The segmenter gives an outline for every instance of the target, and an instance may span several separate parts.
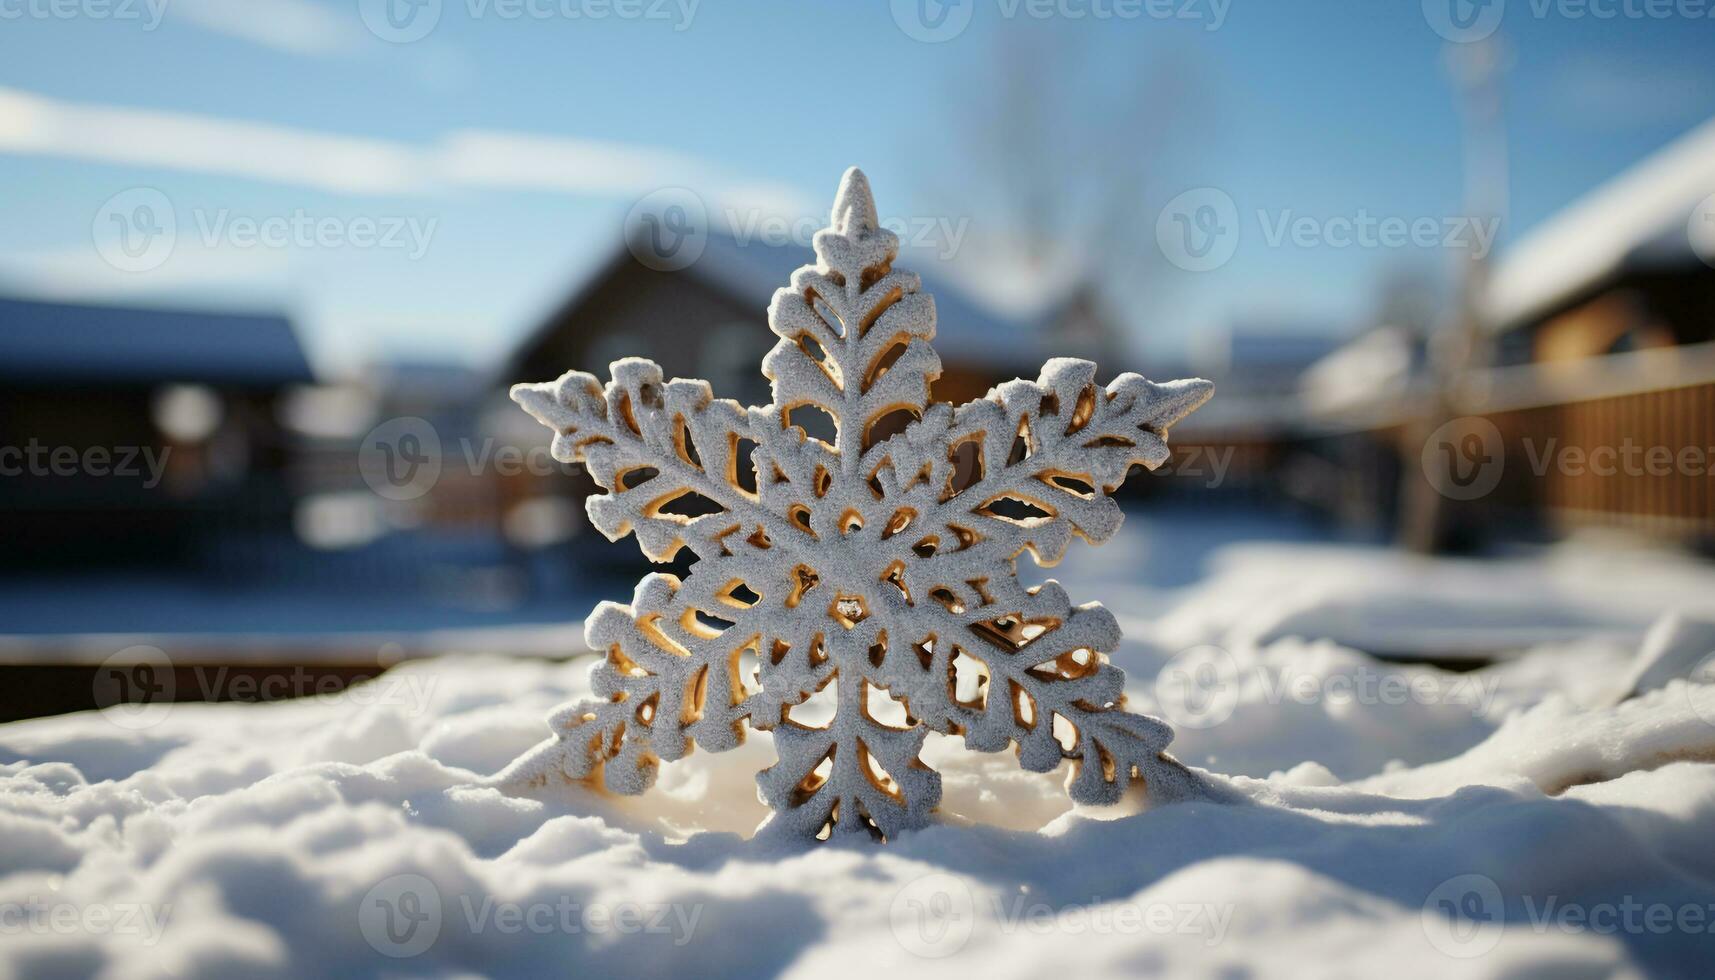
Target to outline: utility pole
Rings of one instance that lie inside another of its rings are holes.
[[[1457,304],[1449,323],[1429,339],[1428,362],[1432,390],[1426,405],[1409,407],[1403,455],[1401,537],[1403,545],[1422,554],[1442,551],[1457,528],[1458,516],[1416,463],[1425,443],[1443,424],[1463,414],[1460,394],[1470,373],[1492,366],[1491,332],[1485,320],[1485,304],[1492,256],[1478,250],[1478,236],[1470,236],[1460,257]],[[1499,34],[1475,42],[1450,44],[1446,63],[1459,97],[1464,155],[1464,216],[1473,222],[1503,222],[1508,210],[1509,180],[1502,83],[1508,52]]]

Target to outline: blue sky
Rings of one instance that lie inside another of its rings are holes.
[[[359,0],[162,0],[158,25],[141,0],[0,0],[0,287],[47,294],[284,308],[296,317],[319,364],[338,368],[378,354],[410,351],[491,362],[621,241],[626,212],[657,187],[688,185],[717,211],[820,218],[845,166],[866,168],[886,217],[963,222],[965,243],[940,272],[1003,305],[1022,279],[980,258],[983,238],[1006,239],[983,152],[972,150],[970,120],[995,106],[1007,50],[1060,51],[1077,75],[1048,95],[1056,119],[1076,133],[1129,124],[1107,114],[1127,97],[1149,102],[1162,161],[1146,180],[1104,191],[1104,206],[1151,245],[1163,205],[1189,188],[1216,187],[1234,202],[1242,232],[1230,262],[1196,273],[1145,254],[1109,273],[1141,355],[1173,356],[1198,337],[1236,322],[1300,323],[1345,332],[1361,322],[1382,276],[1397,268],[1444,272],[1453,258],[1446,248],[1336,246],[1328,241],[1269,243],[1264,227],[1287,216],[1446,219],[1461,214],[1462,152],[1445,42],[1417,0],[1307,2],[1120,0],[975,0],[913,8],[924,0],[637,0],[636,17],[596,0],[446,0],[426,38],[394,44],[367,27]],[[1715,113],[1715,18],[1643,17],[1641,1],[1508,0],[1502,22],[1512,197],[1500,244]],[[115,268],[100,247],[115,196],[138,187],[163,194],[179,226],[170,256],[138,272]],[[331,237],[250,243],[246,226],[296,217],[332,226]],[[913,39],[925,10],[969,23],[939,44]],[[1084,181],[1090,161],[1068,151],[1057,179]],[[366,243],[369,228],[397,230],[395,247]]]

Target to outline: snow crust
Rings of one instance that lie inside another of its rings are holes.
[[[468,657],[410,661],[341,696],[269,705],[180,705],[147,720],[111,711],[0,726],[0,971],[20,976],[215,977],[427,975],[736,976],[944,975],[950,969],[1016,976],[1244,975],[1551,976],[1706,975],[1715,952],[1715,689],[1683,626],[1662,625],[1647,648],[1607,636],[1537,645],[1496,666],[1462,674],[1386,663],[1332,642],[1233,629],[1210,609],[1241,597],[1211,590],[1229,568],[1198,588],[1118,651],[1133,702],[1175,720],[1177,755],[1235,792],[1240,803],[1185,803],[1137,812],[1072,807],[1055,775],[1022,772],[1008,756],[967,753],[954,739],[930,737],[923,760],[945,774],[940,823],[880,846],[748,839],[767,814],[749,777],[773,761],[766,732],[727,754],[697,753],[663,769],[654,792],[630,799],[563,784],[516,796],[488,779],[545,735],[540,719],[553,706],[588,694],[588,664]],[[1174,675],[1206,662],[1222,683],[1187,701]],[[1424,595],[1458,608],[1461,591]]]

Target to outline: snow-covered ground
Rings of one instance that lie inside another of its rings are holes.
[[[1010,976],[1160,975],[1515,976],[1707,975],[1715,958],[1715,633],[1700,624],[1715,598],[1708,569],[1659,555],[1571,549],[1495,563],[1422,562],[1375,549],[1277,542],[1217,550],[1195,583],[1152,583],[1097,561],[1072,567],[1074,597],[1108,601],[1129,631],[1121,662],[1133,703],[1176,721],[1178,757],[1231,783],[1244,803],[1175,805],[1141,813],[1072,810],[1054,777],[1019,772],[1010,755],[976,756],[934,735],[925,758],[945,775],[942,825],[887,843],[786,850],[747,838],[765,814],[751,777],[772,759],[766,734],[723,756],[700,752],[667,768],[649,795],[614,800],[573,785],[509,796],[483,780],[540,739],[549,708],[587,693],[587,663],[467,657],[412,661],[339,696],[280,704],[128,707],[0,727],[0,966],[22,976],[337,976],[455,974],[612,976],[927,975],[952,969]],[[1496,666],[1463,673],[1387,663],[1325,637],[1389,639],[1389,632],[1501,644],[1512,655]],[[1135,556],[1174,543],[1131,538]]]

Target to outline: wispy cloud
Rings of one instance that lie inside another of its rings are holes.
[[[470,130],[452,132],[442,141],[438,161],[443,178],[455,183],[631,196],[694,180],[707,169],[694,159],[673,153],[620,143],[492,131]]]
[[[0,252],[0,290],[17,295],[71,301],[159,298],[177,300],[193,296],[203,303],[242,298],[247,304],[277,305],[290,299],[295,281],[291,255],[277,249],[242,249],[229,245],[208,246],[187,234],[165,263],[145,277],[123,272],[104,262],[97,251],[88,247]]]
[[[344,13],[310,0],[171,0],[170,16],[210,31],[291,54],[318,56],[340,55],[357,50],[363,44],[363,28],[351,8]]]
[[[239,177],[345,193],[419,192],[425,189],[423,152],[404,144],[334,135],[231,119],[133,108],[78,104],[50,99],[14,89],[0,88],[0,152],[51,156],[114,164],[162,168]]]
[[[631,144],[535,134],[476,130],[453,131],[426,145],[364,138],[188,113],[73,103],[0,86],[0,153],[49,156],[117,165],[159,168],[242,178],[353,195],[420,195],[473,187],[631,198],[665,186],[687,185],[705,196],[713,207],[759,208],[784,214],[802,213],[802,195],[783,185],[737,180],[693,156]]]

